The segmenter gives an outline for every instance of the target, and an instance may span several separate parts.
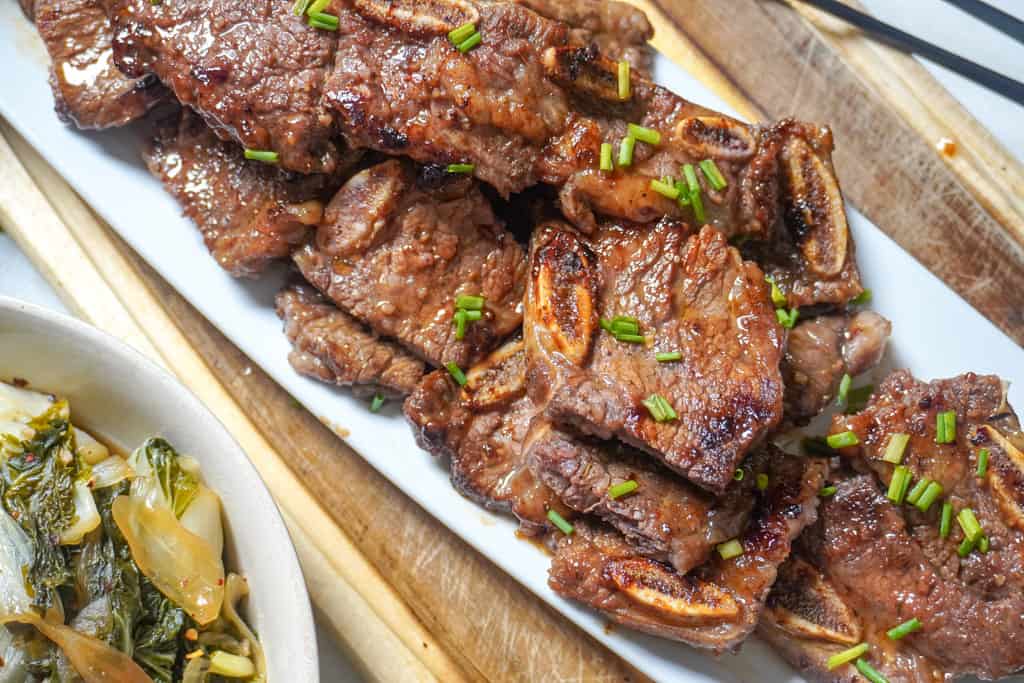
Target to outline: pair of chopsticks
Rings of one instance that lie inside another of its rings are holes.
[[[835,0],[799,0],[846,22],[858,28],[866,34],[896,49],[915,54],[947,68],[1019,104],[1024,105],[1024,83],[987,68],[931,43],[916,37]],[[1024,44],[1024,22],[980,0],[944,0],[950,4],[968,13],[1018,41]]]

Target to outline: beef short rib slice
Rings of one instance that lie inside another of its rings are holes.
[[[113,30],[100,0],[52,0],[33,4],[34,20],[52,60],[50,83],[54,95],[56,112],[63,121],[84,129],[100,129],[124,125],[142,116],[154,106],[167,98],[168,93],[152,74],[136,78],[125,76],[114,63],[111,43]],[[30,6],[23,5],[27,12]]]
[[[857,376],[876,366],[883,356],[891,330],[891,323],[875,312],[866,310],[843,314],[825,315],[801,320],[787,335],[785,355],[782,368],[785,385],[785,419],[796,424],[801,424],[819,414],[835,397],[843,375]]]
[[[356,395],[367,396],[377,394],[391,398],[407,395],[416,387],[425,370],[424,363],[391,342],[382,340],[357,321],[331,304],[309,285],[292,283],[276,296],[276,312],[284,323],[285,334],[294,347],[288,358],[293,368],[300,373],[331,384],[351,387]]]
[[[553,508],[567,517],[571,516],[550,489],[538,480],[528,466],[523,447],[532,421],[539,411],[527,395],[525,384],[525,354],[522,340],[516,339],[505,344],[468,371],[466,385],[460,388],[446,370],[439,370],[427,375],[405,402],[405,412],[421,447],[435,455],[449,458],[452,483],[460,493],[490,509],[516,514],[525,533],[535,534],[548,527],[547,510]]]
[[[435,367],[452,361],[465,370],[517,330],[521,323],[526,264],[525,252],[495,216],[488,201],[471,178],[434,173],[434,169],[419,169],[397,161],[387,161],[361,172],[348,181],[330,202],[315,240],[293,255],[303,275],[342,309],[367,324],[380,335],[393,338]],[[481,319],[467,323],[463,340],[457,339],[453,317],[459,295],[483,296],[485,302]]]
[[[745,526],[756,499],[754,492],[758,475],[766,473],[766,459],[756,455],[746,459],[742,468],[744,476],[740,483],[732,485],[723,496],[716,498],[652,463],[645,455],[613,442],[601,442],[576,436],[551,425],[536,423],[527,444],[527,457],[532,471],[573,511],[595,516],[616,529],[639,554],[672,566],[675,571],[684,574],[707,561],[715,545],[738,536]],[[628,494],[612,497],[612,488],[633,481],[637,488]]]
[[[558,539],[548,581],[554,592],[593,607],[617,623],[720,653],[737,647],[753,631],[780,566],[789,555],[793,539],[815,518],[819,492],[827,467],[824,461],[788,456],[770,446],[764,454],[751,456],[765,459],[769,481],[766,491],[757,493],[754,512],[738,540],[744,549],[742,555],[725,561],[717,552],[710,561],[684,576],[664,563],[642,556],[620,533],[608,527],[577,519],[573,533]]]
[[[185,213],[200,229],[207,247],[219,265],[234,276],[251,277],[259,275],[272,261],[287,257],[294,248],[306,239],[322,218],[324,209],[323,201],[340,183],[339,176],[316,175],[302,176],[285,172],[274,166],[246,160],[238,144],[218,139],[197,115],[185,110],[179,116],[164,122],[145,154],[146,165],[181,205]]]
[[[615,436],[658,457],[665,465],[712,492],[723,493],[745,453],[778,424],[782,414],[783,385],[779,367],[782,354],[782,334],[769,298],[769,288],[757,266],[743,260],[718,231],[708,227],[688,239],[683,226],[667,220],[651,227],[604,225],[588,240],[557,222],[536,231],[531,248],[531,272],[524,329],[529,366],[528,381],[532,395],[554,421],[606,439]],[[646,343],[624,343],[598,323],[621,316],[635,317]],[[662,396],[678,418],[659,422],[642,402],[653,395]],[[657,362],[655,353],[680,353],[678,362]]]
[[[282,168],[303,173],[332,173],[345,156],[332,139],[332,116],[320,104],[323,84],[334,54],[335,34],[308,26],[305,18],[293,15],[291,0],[187,0],[155,4],[148,0],[106,0],[114,30],[115,61],[126,73],[139,77],[153,72],[171,89],[180,101],[199,112],[220,138],[237,140],[245,148],[278,152]]]

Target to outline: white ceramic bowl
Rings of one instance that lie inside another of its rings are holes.
[[[221,497],[224,513],[227,568],[247,577],[251,594],[243,606],[246,619],[258,634],[266,652],[269,683],[317,683],[319,679],[316,638],[308,596],[294,549],[277,507],[252,464],[220,422],[172,376],[122,342],[78,320],[6,297],[0,297],[0,380],[25,379],[32,388],[55,393],[69,400],[74,422],[117,447],[129,452],[153,434],[163,436],[178,450],[199,460],[205,480]]]

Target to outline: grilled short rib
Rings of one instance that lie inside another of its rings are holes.
[[[534,535],[548,527],[547,512],[551,508],[568,513],[551,490],[541,483],[528,466],[523,447],[533,419],[540,411],[527,395],[525,384],[525,353],[521,338],[505,344],[467,372],[467,384],[460,388],[445,369],[428,374],[405,402],[405,413],[414,431],[418,444],[433,455],[449,457],[452,484],[460,493],[492,510],[511,512],[519,519],[523,531]]]
[[[708,226],[688,240],[684,226],[668,220],[653,226],[634,227],[606,224],[587,240],[563,224],[551,223],[538,229],[533,238],[524,330],[529,366],[528,381],[531,394],[551,419],[602,438],[617,437],[658,457],[665,465],[712,492],[723,493],[744,454],[778,424],[782,414],[783,385],[779,367],[782,354],[782,333],[769,299],[769,289],[760,270],[727,244],[723,235]],[[619,316],[634,317],[648,343],[624,343],[598,323]],[[642,401],[657,393],[678,413],[678,419],[658,422]],[[657,362],[657,352],[679,352],[682,358],[675,362]]]
[[[425,372],[424,363],[393,343],[381,339],[353,318],[331,304],[311,286],[295,283],[284,288],[276,297],[276,312],[284,323],[285,334],[294,347],[288,358],[293,368],[300,373],[331,384],[350,387],[357,396],[381,395],[390,398],[407,395],[415,388]]]
[[[390,160],[364,170],[348,181],[329,203],[315,240],[293,254],[303,276],[339,306],[383,336],[393,338],[435,367],[452,361],[465,369],[492,350],[520,327],[527,263],[523,249],[504,228],[474,180],[464,176],[455,176],[430,168],[415,170],[412,165]],[[467,325],[463,340],[457,339],[453,319],[458,295],[483,296],[485,301],[482,319]]]
[[[1005,400],[1005,388],[998,377],[967,374],[926,384],[899,370],[882,383],[864,411],[856,415],[835,417],[832,432],[855,432],[860,443],[840,451],[848,463],[872,474],[851,477],[837,485],[837,493],[823,504],[820,521],[804,537],[802,556],[822,574],[853,618],[846,619],[862,630],[862,638],[879,646],[872,649],[871,662],[891,680],[926,680],[930,670],[936,679],[972,675],[991,680],[1024,668],[1024,513],[1024,456],[1019,423]],[[942,485],[942,496],[924,512],[910,504],[896,505],[885,496],[896,465],[881,459],[894,433],[910,435],[900,463],[909,469],[914,483],[928,478]],[[805,666],[820,668],[821,660],[805,653],[839,652],[845,645],[783,612],[774,620],[793,641],[787,645]],[[965,536],[956,516],[966,507],[973,511],[989,544],[986,552],[976,549],[961,557],[957,550]],[[956,417],[955,439],[948,443],[936,443],[938,414],[953,411]],[[920,619],[921,629],[894,643],[885,637],[885,631],[912,618]],[[952,504],[953,518],[948,538],[940,535],[940,517],[944,501]],[[979,478],[978,459],[982,448],[990,454],[988,464]],[[842,680],[819,669],[816,674],[820,680]],[[916,671],[923,657],[925,674]]]
[[[315,175],[301,176],[285,172],[272,165],[246,160],[238,144],[218,139],[197,115],[185,110],[163,122],[145,155],[147,166],[181,205],[185,214],[199,227],[207,247],[219,265],[236,277],[256,277],[273,261],[287,257],[292,250],[306,239],[322,218],[324,210],[323,200],[340,184],[339,176]]]
[[[753,631],[780,566],[789,555],[792,541],[815,518],[819,492],[827,467],[823,461],[785,455],[770,445],[753,453],[744,466],[751,477],[755,471],[769,475],[767,490],[757,493],[753,514],[739,538],[744,554],[727,560],[718,555],[685,576],[663,563],[643,556],[615,530],[582,520],[575,521],[572,534],[558,538],[548,583],[558,594],[586,603],[620,624],[717,652],[735,649]]]
[[[785,386],[785,419],[795,424],[800,424],[820,413],[835,396],[844,373],[856,377],[877,365],[883,356],[891,329],[890,322],[873,311],[864,310],[850,313],[826,315],[801,320],[787,335],[785,355],[782,367]]]
[[[157,104],[166,99],[168,93],[155,76],[147,75],[137,78],[125,76],[113,62],[111,42],[113,29],[100,0],[52,0],[23,6],[27,13],[31,8],[39,32],[52,60],[50,83],[54,95],[56,112],[61,120],[83,129],[100,129],[124,125],[142,116]]]

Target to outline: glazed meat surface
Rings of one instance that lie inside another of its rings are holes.
[[[278,152],[282,168],[303,173],[334,172],[343,157],[332,137],[332,118],[320,103],[323,85],[332,62],[336,38],[331,32],[314,29],[292,12],[292,0],[187,0],[155,4],[147,0],[109,0],[109,13],[115,28],[114,45],[116,62],[126,74],[141,77],[154,72],[174,93],[179,101],[198,110],[219,137],[237,140],[245,148]]]
[[[162,126],[145,155],[147,166],[181,205],[185,213],[198,227],[208,248],[218,264],[234,276],[251,277],[259,275],[272,261],[284,258],[311,233],[324,215],[323,199],[340,183],[335,177],[322,175],[299,176],[286,173],[274,166],[244,159],[243,150],[235,143],[219,140],[199,117],[184,110],[179,119],[172,119]]]
[[[825,315],[800,321],[788,334],[782,368],[785,387],[785,419],[798,424],[819,414],[835,396],[844,373],[856,377],[877,365],[883,356],[891,329],[889,321],[873,311],[859,311],[851,314]]]
[[[22,5],[30,17],[34,11],[34,19],[52,60],[50,83],[54,95],[56,112],[63,121],[84,129],[99,129],[124,125],[140,117],[167,97],[167,92],[152,74],[134,78],[125,76],[113,62],[112,27],[100,0],[56,0]]]
[[[523,448],[532,419],[540,412],[527,395],[525,384],[525,353],[522,341],[517,339],[502,346],[467,373],[467,384],[460,388],[445,369],[429,374],[406,401],[405,412],[421,447],[435,455],[449,457],[452,483],[458,491],[490,509],[511,512],[519,518],[523,531],[536,534],[547,526],[547,510],[553,508],[568,513],[558,502],[556,496],[536,477],[528,466]]]
[[[308,285],[292,283],[276,296],[276,312],[284,323],[285,334],[294,347],[288,358],[293,368],[300,373],[331,384],[352,387],[357,396],[379,394],[385,397],[407,396],[417,385],[425,371],[424,363],[391,342],[382,340],[350,316],[339,310]]]
[[[343,309],[382,335],[395,339],[434,367],[453,361],[464,369],[480,359],[521,326],[526,260],[523,250],[495,216],[489,203],[472,179],[422,169],[418,175],[410,165],[389,160],[355,175],[331,200],[315,240],[293,255],[305,278]],[[458,295],[483,296],[485,301],[482,319],[467,325],[464,339],[457,339],[453,316]]]
[[[712,492],[723,493],[746,451],[774,428],[781,418],[783,386],[779,367],[782,354],[782,334],[769,299],[769,288],[757,266],[742,259],[720,233],[709,227],[688,239],[684,229],[671,221],[640,228],[605,225],[587,241],[563,224],[549,224],[536,231],[531,248],[531,273],[525,326],[531,394],[553,420],[605,439],[615,436],[658,457],[665,465]],[[598,323],[621,316],[635,318],[645,343],[625,343]],[[658,422],[642,401],[659,394],[677,414],[677,418]],[[655,353],[679,352],[678,362],[657,362]]]
[[[739,539],[744,553],[728,561],[715,554],[712,560],[685,576],[662,563],[642,556],[616,530],[577,519],[573,533],[558,539],[549,575],[549,586],[559,594],[587,604],[618,623],[720,653],[736,647],[753,631],[779,567],[789,554],[792,540],[815,519],[819,490],[827,469],[823,461],[788,456],[770,447],[751,456],[753,470],[768,474],[768,489],[757,493],[754,513]]]

